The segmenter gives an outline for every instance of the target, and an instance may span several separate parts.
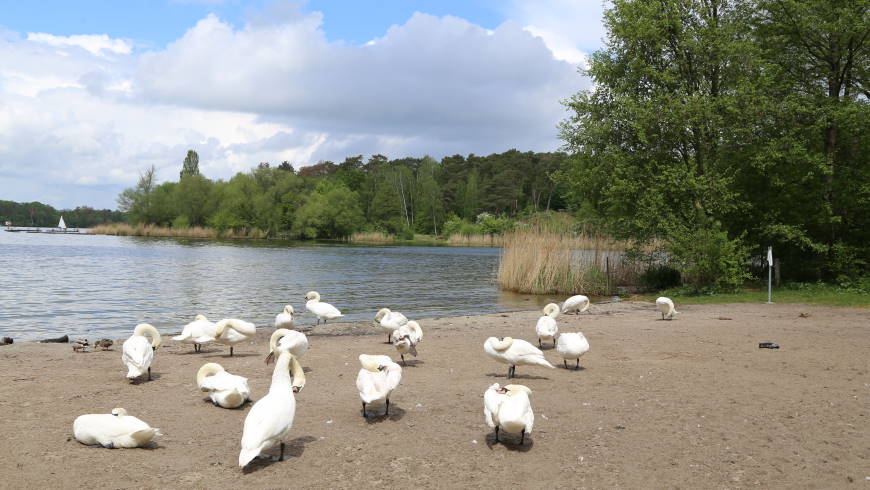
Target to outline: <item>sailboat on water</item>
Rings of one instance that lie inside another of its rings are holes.
[[[68,228],[67,227],[65,223],[62,215],[61,214],[60,218],[57,228],[64,229],[64,230]]]

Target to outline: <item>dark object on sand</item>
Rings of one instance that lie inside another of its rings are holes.
[[[14,342],[12,337],[3,337],[1,338],[0,339],[0,345],[12,344]]]
[[[763,343],[759,343],[759,348],[775,349],[779,349],[781,347],[777,344],[772,342],[761,342]]]
[[[45,339],[38,342],[42,343],[68,343],[69,339],[68,335],[64,335],[64,336],[56,338],[50,339]]]
[[[100,347],[105,351],[109,350],[109,349],[113,344],[113,340],[106,338],[99,340],[95,342],[94,347]]]

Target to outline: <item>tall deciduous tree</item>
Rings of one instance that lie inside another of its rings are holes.
[[[192,176],[199,175],[200,173],[198,165],[199,163],[199,158],[197,153],[193,150],[188,150],[187,154],[183,162],[183,166],[180,172],[180,178],[184,178],[186,176]]]

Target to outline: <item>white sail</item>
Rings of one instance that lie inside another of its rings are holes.
[[[62,216],[61,216],[59,221],[58,228],[66,229],[67,227]]]

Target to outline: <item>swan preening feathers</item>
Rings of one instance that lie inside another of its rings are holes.
[[[405,364],[404,354],[410,354],[416,357],[417,355],[416,345],[422,340],[423,332],[417,321],[410,321],[404,325],[392,331],[391,339],[395,348],[399,352],[403,364]]]
[[[184,343],[192,343],[196,352],[201,351],[201,344],[213,340],[215,334],[216,326],[214,322],[210,322],[204,315],[198,314],[193,321],[187,324],[180,335],[172,337],[172,339]]]
[[[531,406],[529,396],[532,391],[524,385],[507,385],[502,388],[496,383],[488,388],[484,394],[484,412],[486,424],[495,431],[495,438],[498,443],[500,430],[513,434],[519,433],[521,435],[520,444],[523,444],[525,435],[532,432],[534,421],[534,416]]]
[[[556,349],[562,357],[566,370],[568,367],[567,360],[576,360],[575,369],[579,369],[579,358],[589,350],[589,342],[581,332],[561,333],[556,344]]]
[[[343,316],[339,310],[331,304],[320,302],[320,296],[318,292],[314,291],[310,291],[305,295],[306,305],[306,310],[307,310],[315,314],[317,318],[317,325],[322,319],[325,324],[327,320],[339,318]]]
[[[155,436],[160,434],[159,429],[151,427],[146,423],[135,417],[127,415],[126,409],[120,408],[114,408],[110,414],[88,414],[77,417],[74,422],[73,429],[75,439],[83,444],[90,445],[100,445],[107,448],[132,448],[147,445]]]
[[[288,352],[298,359],[302,357],[308,349],[308,341],[307,337],[304,333],[293,330],[283,329],[278,329],[270,336],[270,351],[265,361],[268,365],[276,356],[283,352]]]
[[[161,337],[158,331],[151,324],[143,323],[136,326],[132,336],[125,341],[122,346],[122,361],[128,369],[126,377],[131,380],[139,377],[147,372],[148,380],[151,380],[151,365],[155,351],[160,345],[161,341]],[[151,337],[150,343],[145,334]]]
[[[579,314],[588,310],[590,305],[590,301],[588,297],[584,295],[576,295],[570,297],[562,304],[561,311],[566,314],[573,311]]]
[[[388,337],[388,342],[389,344],[393,332],[400,327],[408,323],[408,319],[401,313],[392,311],[387,308],[382,308],[377,313],[374,320],[374,325],[381,327],[383,331]]]
[[[524,340],[507,337],[502,338],[490,337],[485,341],[484,348],[485,353],[499,362],[509,365],[508,375],[508,379],[514,376],[517,365],[539,365],[553,369],[556,368],[544,358],[543,352],[528,342]]]
[[[656,303],[657,309],[661,312],[663,321],[665,319],[672,320],[674,315],[680,313],[676,311],[673,301],[666,297],[658,297]]]
[[[294,310],[291,305],[286,305],[281,313],[277,314],[275,319],[274,326],[277,330],[278,329],[284,328],[289,329],[293,328],[293,318]]]
[[[235,344],[245,341],[252,337],[256,334],[256,326],[252,323],[237,319],[224,319],[219,321],[215,325],[215,330],[214,337],[210,340],[226,345],[230,345],[230,356],[233,356],[233,348]]]
[[[389,415],[390,394],[400,384],[402,373],[402,368],[387,356],[381,355],[369,355],[363,354],[358,357],[362,367],[357,375],[357,386],[362,405],[362,415],[366,417],[366,408],[368,404],[375,404],[386,403],[385,415]]]
[[[216,363],[206,363],[199,370],[196,377],[198,386],[202,392],[209,392],[209,396],[213,403],[224,408],[236,408],[242,405],[249,398],[250,392],[247,378],[241,376],[233,375],[225,371],[223,367]]]
[[[558,333],[558,327],[555,318],[560,314],[560,307],[554,303],[550,303],[544,307],[543,311],[544,315],[539,318],[536,325],[536,333],[538,337],[539,347],[543,349],[542,342],[543,341],[553,342],[555,348],[556,336]]]
[[[280,352],[273,372],[271,385],[268,394],[255,403],[245,419],[239,457],[239,466],[243,468],[263,451],[277,444],[281,445],[279,460],[283,460],[285,442],[292,427],[295,414],[296,404],[294,393],[302,388],[305,383],[304,372],[295,357],[288,352]],[[291,382],[290,371],[291,367],[294,374]]]

